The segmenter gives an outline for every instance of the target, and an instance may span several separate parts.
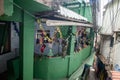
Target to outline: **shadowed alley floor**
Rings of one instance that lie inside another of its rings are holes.
[[[5,72],[0,74],[0,80],[7,80],[7,75],[8,77],[7,71]]]

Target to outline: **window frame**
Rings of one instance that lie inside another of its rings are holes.
[[[1,55],[11,52],[11,22],[9,21],[0,21],[0,27],[2,32],[2,29],[4,30],[3,33],[1,32],[3,34],[1,38],[0,45],[0,55]],[[5,43],[5,44],[3,42],[3,37],[2,39],[3,35],[5,37],[6,34],[7,36]],[[2,45],[5,45],[4,48],[3,46],[3,51],[2,49]],[[5,29],[7,29],[7,33],[5,33]],[[5,28],[1,28],[1,27],[5,27]],[[2,53],[1,54],[1,52],[2,52]]]

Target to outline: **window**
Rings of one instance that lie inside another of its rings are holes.
[[[10,31],[11,27],[10,26],[10,22],[2,21],[0,21],[0,55],[5,53],[10,52],[10,48],[11,50],[10,45],[10,33],[11,35]]]
[[[41,30],[37,30],[37,39],[41,39],[39,38],[44,37],[45,39],[45,36],[43,36],[43,31]],[[46,36],[49,37],[50,37],[50,30],[45,30]],[[48,43],[48,41],[43,41],[46,43]]]
[[[120,41],[120,32],[117,32],[116,35],[116,39],[119,43]]]

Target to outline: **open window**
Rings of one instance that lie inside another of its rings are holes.
[[[43,30],[37,30],[36,36],[37,34],[37,39],[41,39],[39,38],[43,37]],[[44,32],[45,32],[47,37],[50,37],[50,30],[44,30]],[[43,41],[46,43],[48,43],[48,41]]]
[[[120,32],[117,32],[116,35],[116,39],[119,43],[120,41]]]
[[[11,27],[10,26],[10,22],[2,21],[0,21],[0,55],[4,54],[8,52],[10,52],[11,47],[10,49],[10,44],[11,40],[10,42],[10,36],[11,32],[10,31]]]

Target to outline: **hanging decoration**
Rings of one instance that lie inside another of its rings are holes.
[[[46,46],[47,45],[43,44],[40,49],[41,52],[44,53],[44,51],[46,47]]]
[[[40,19],[37,19],[37,22],[39,25],[40,30],[42,30],[41,37],[43,38],[40,40],[40,44],[42,44],[44,41],[43,40],[50,42],[53,40],[47,36],[47,34],[44,29],[41,23]]]
[[[62,38],[62,34],[60,29],[58,28],[60,27],[57,27],[55,33],[54,32],[54,37],[58,38]]]
[[[41,51],[41,53],[44,53],[46,47],[46,44],[44,44],[48,42],[49,44],[48,46],[50,48],[50,52],[48,53],[48,55],[47,55],[48,57],[53,57],[54,55],[52,51],[52,47],[51,46],[53,45],[53,41],[57,42],[57,43],[59,43],[59,48],[61,48],[61,49],[59,49],[60,52],[57,53],[60,54],[61,51],[63,52],[61,54],[63,56],[63,58],[65,57],[66,54],[67,48],[68,47],[68,40],[70,37],[69,35],[66,39],[63,39],[62,33],[59,27],[57,26],[54,32],[54,34],[53,37],[48,37],[47,34],[44,28],[43,27],[41,22],[40,19],[37,20],[37,22],[39,26],[39,29],[41,30],[40,39],[39,39],[39,42],[41,46],[40,51]],[[62,50],[60,51],[60,50]]]

